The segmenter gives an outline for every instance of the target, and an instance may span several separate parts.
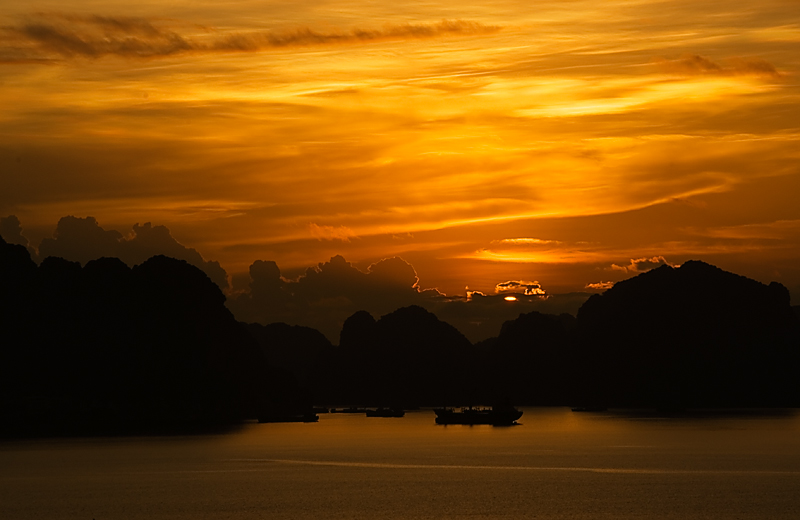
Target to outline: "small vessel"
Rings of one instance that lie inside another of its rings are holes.
[[[437,424],[450,425],[460,424],[461,425],[478,425],[482,424],[498,426],[511,425],[517,424],[516,421],[523,415],[522,411],[510,406],[503,407],[481,408],[468,407],[457,410],[453,408],[445,408],[435,409],[436,418],[435,420]]]
[[[396,407],[381,407],[374,410],[372,409],[366,409],[366,417],[393,417],[398,418],[404,416],[405,412],[402,408]]]
[[[362,414],[367,412],[367,409],[363,408],[360,408],[353,406],[345,408],[339,409],[331,409],[329,413],[349,413],[353,414],[355,413]]]

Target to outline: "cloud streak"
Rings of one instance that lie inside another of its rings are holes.
[[[328,45],[361,44],[391,40],[426,39],[445,37],[467,37],[491,34],[500,31],[501,27],[468,20],[444,20],[438,23],[398,24],[385,24],[381,29],[355,28],[345,31],[320,31],[305,27],[283,32],[267,31],[238,32],[229,34],[223,34],[208,29],[205,34],[192,35],[161,27],[144,18],[64,15],[49,15],[38,17],[17,25],[7,26],[0,30],[6,34],[5,40],[14,42],[0,49],[1,62],[30,61],[55,56],[68,59],[79,57],[93,59],[109,56],[128,58],[156,58],[188,53],[249,53],[282,48]]]
[[[308,227],[310,232],[313,237],[319,240],[338,240],[344,242],[350,242],[350,238],[357,238],[357,236],[351,229],[344,226],[336,226],[318,225],[314,223],[310,223]]]
[[[738,75],[757,76],[777,78],[781,76],[777,69],[769,62],[759,59],[733,59],[724,64],[717,63],[708,58],[695,54],[686,54],[674,59],[661,58],[657,60],[657,65],[663,72],[686,76],[711,75]]]

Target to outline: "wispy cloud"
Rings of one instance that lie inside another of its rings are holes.
[[[733,226],[727,226],[705,229],[698,229],[694,228],[686,230],[692,234],[715,238],[749,240],[753,239],[760,240],[770,240],[793,239],[800,235],[800,220],[780,220],[775,222],[749,224]]]
[[[554,244],[555,245],[562,243],[555,240],[549,240],[534,238],[511,238],[505,239],[492,241],[493,244],[499,244],[515,246],[519,245],[524,246],[533,246]]]
[[[345,226],[334,226],[318,225],[314,223],[310,223],[308,227],[313,237],[319,240],[339,240],[343,242],[349,242],[351,238],[357,238],[356,233],[351,229]]]
[[[677,58],[672,59],[664,58],[659,58],[656,62],[658,66],[663,72],[687,76],[704,75],[741,75],[775,77],[782,76],[770,62],[755,58],[745,59],[739,58],[727,60],[723,63],[718,63],[706,57],[695,54],[685,54]]]
[[[4,48],[0,48],[0,57],[5,56],[5,61],[24,60],[29,61],[50,56],[95,58],[114,56],[129,58],[150,58],[165,57],[184,53],[254,52],[271,49],[301,46],[353,44],[402,39],[425,39],[449,36],[463,37],[490,34],[502,29],[498,26],[463,20],[444,20],[438,23],[400,24],[387,24],[378,29],[354,28],[347,31],[319,31],[308,27],[282,32],[263,31],[224,33],[208,29],[198,35],[196,27],[189,35],[164,27],[144,18],[65,15],[54,15],[40,15],[21,23],[0,29],[6,35]]]

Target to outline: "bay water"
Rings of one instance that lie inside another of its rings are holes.
[[[566,408],[525,408],[519,426],[436,426],[432,410],[409,411],[404,418],[371,418],[356,414],[321,414],[319,423],[247,424],[223,435],[54,439],[0,442],[0,519],[386,519],[688,519],[800,519],[800,415],[791,409],[749,413],[698,413],[669,417],[627,412],[573,412]]]

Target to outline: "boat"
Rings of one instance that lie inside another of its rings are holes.
[[[396,418],[403,417],[405,413],[402,408],[394,407],[381,407],[374,410],[372,409],[366,409],[366,417],[394,417]]]
[[[340,413],[361,414],[366,413],[368,409],[360,408],[353,406],[345,408],[339,409],[331,409],[329,413]]]
[[[478,408],[471,407],[461,408],[459,411],[454,408],[442,408],[434,410],[436,417],[435,421],[437,424],[450,425],[479,425],[484,424],[497,426],[512,425],[517,424],[516,421],[522,416],[523,412],[513,407],[508,406],[506,407]]]

